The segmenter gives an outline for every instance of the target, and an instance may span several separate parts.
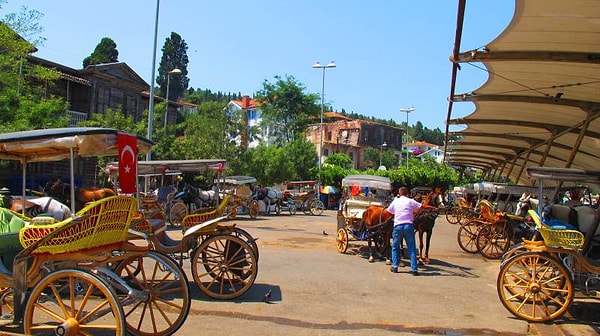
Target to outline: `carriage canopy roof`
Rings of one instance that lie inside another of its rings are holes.
[[[227,161],[224,159],[201,159],[197,160],[170,160],[148,161],[138,161],[138,175],[163,174],[171,174],[177,171],[183,172],[188,171],[200,171],[212,169],[214,170],[225,169]],[[112,162],[106,165],[109,172],[118,172],[118,162]]]
[[[256,183],[257,181],[255,177],[247,176],[229,176],[222,179],[218,182],[220,183],[224,183],[234,185],[241,185],[245,184]]]
[[[342,186],[348,186],[357,185],[361,187],[366,187],[387,190],[392,190],[390,179],[387,177],[372,175],[349,175],[342,179]]]
[[[453,57],[453,69],[446,130],[447,137],[445,159],[448,164],[481,169],[490,176],[502,176],[519,184],[531,183],[524,172],[526,167],[538,166],[585,169],[596,169],[600,156],[600,27],[600,1],[578,0],[515,0],[514,15],[511,22],[501,34],[482,48],[460,51],[460,45],[466,0],[460,0],[458,22]],[[490,75],[485,84],[471,91],[454,93],[460,63],[484,67]],[[466,116],[452,116],[453,103],[472,102],[474,111]],[[461,130],[450,132],[449,125],[457,125]]]
[[[59,128],[24,131],[0,134],[0,159],[17,160],[21,162],[34,162],[59,161],[70,157],[71,150],[77,155],[84,157],[105,156],[117,156],[118,147],[117,138],[117,133],[125,133],[115,129],[86,127],[72,127],[68,128]],[[154,144],[151,140],[135,135],[137,139],[138,151],[146,154]]]

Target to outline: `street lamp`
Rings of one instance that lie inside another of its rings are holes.
[[[182,72],[180,69],[176,68],[167,73],[167,79],[166,100],[166,109],[164,119],[164,133],[166,136],[167,132],[167,122],[169,110],[169,98],[170,78],[171,74],[175,75],[176,74],[181,74]]]
[[[324,104],[324,98],[325,76],[325,70],[328,68],[336,68],[334,61],[330,61],[327,65],[321,65],[317,60],[312,67],[316,69],[322,69],[322,81],[321,104],[320,128],[320,138],[319,161],[319,179],[320,179],[323,151],[323,126]]]
[[[147,139],[152,140],[153,125],[154,103],[154,79],[156,59],[157,39],[159,14],[160,0],[156,0],[156,9],[154,31],[153,49],[152,64],[152,68],[150,89],[148,122]],[[152,156],[151,150],[149,150],[146,158],[149,162],[151,160]]]
[[[409,113],[414,111],[415,109],[414,107],[411,107],[407,108],[400,108],[399,111],[402,112],[406,112],[406,118],[407,116],[406,123],[406,132],[407,145],[408,145],[408,117]],[[406,160],[406,164],[407,170],[409,167],[409,159],[408,146],[407,146]]]
[[[379,168],[383,167],[382,166],[382,163],[383,149],[384,148],[387,146],[386,142],[382,142],[384,143],[380,146],[380,157]]]

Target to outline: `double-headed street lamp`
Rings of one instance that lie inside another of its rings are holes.
[[[400,108],[399,111],[402,112],[406,112],[406,132],[405,130],[406,136],[407,145],[406,150],[407,150],[406,155],[406,164],[407,170],[409,167],[409,161],[408,142],[408,117],[409,113],[414,111],[415,109],[414,107],[411,107],[407,108]]]
[[[313,63],[313,68],[318,69],[322,69],[322,81],[321,104],[320,128],[320,139],[319,158],[318,162],[319,174],[319,179],[320,179],[323,151],[323,138],[324,134],[323,129],[324,104],[324,98],[325,76],[325,70],[329,68],[336,68],[334,61],[332,61],[326,65],[322,65],[318,62]]]
[[[382,145],[380,147],[380,155],[379,168],[383,167],[382,166],[382,163],[383,149],[384,148],[387,146],[387,143],[384,141]]]
[[[178,75],[182,73],[181,69],[175,68],[167,73],[167,79],[166,100],[166,109],[164,119],[164,133],[166,136],[167,132],[167,124],[169,109],[169,105],[170,99],[169,95],[170,81],[170,77],[173,73],[173,75],[177,74]]]

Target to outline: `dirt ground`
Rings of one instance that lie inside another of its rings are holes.
[[[337,253],[335,240],[337,225],[336,211],[326,211],[320,216],[282,214],[269,216],[261,215],[256,221],[242,216],[232,221],[258,238],[260,257],[256,282],[246,294],[232,301],[216,301],[203,296],[192,282],[191,287],[194,294],[191,315],[177,335],[196,335],[198,330],[210,335],[229,335],[241,333],[248,335],[386,335],[413,334],[438,335],[597,335],[600,330],[600,305],[584,301],[576,301],[565,318],[550,325],[532,325],[511,315],[502,305],[496,293],[496,280],[500,262],[463,252],[458,246],[456,236],[458,226],[449,224],[443,217],[438,217],[434,231],[430,253],[431,263],[420,267],[421,276],[413,277],[408,273],[409,267],[400,268],[401,274],[391,273],[384,261],[367,262],[366,241],[352,241],[346,254]],[[269,302],[264,301],[265,294],[271,292]]]
[[[430,253],[431,263],[420,267],[421,276],[415,277],[408,273],[409,267],[400,268],[400,273],[391,273],[384,261],[367,262],[366,241],[351,241],[347,253],[343,254],[336,250],[336,235],[337,223],[335,211],[325,211],[320,217],[301,214],[261,215],[256,221],[242,215],[231,222],[251,233],[258,241],[260,256],[257,280],[247,293],[233,300],[215,300],[203,295],[194,283],[190,282],[192,305],[188,318],[177,335],[296,335],[450,335],[454,336],[473,335],[600,335],[600,301],[576,300],[564,318],[551,324],[530,324],[513,316],[503,307],[496,293],[496,280],[500,261],[486,259],[479,255],[466,253],[458,247],[456,235],[459,226],[450,224],[442,217],[438,217],[434,231]],[[181,231],[170,229],[169,234],[174,238],[181,238]],[[191,279],[189,261],[185,260],[184,267]],[[0,326],[0,334],[15,330]],[[271,298],[265,300],[268,292]]]

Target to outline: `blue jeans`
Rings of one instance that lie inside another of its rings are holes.
[[[391,251],[392,257],[392,267],[397,268],[399,264],[400,258],[400,252],[403,238],[406,243],[410,255],[411,267],[411,271],[417,271],[417,252],[415,240],[414,226],[411,224],[400,224],[394,226],[392,236],[392,247]]]

